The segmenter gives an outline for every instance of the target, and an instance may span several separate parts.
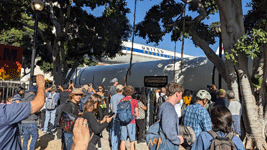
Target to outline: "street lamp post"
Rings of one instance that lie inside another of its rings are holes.
[[[216,26],[216,32],[219,33],[219,57],[222,58],[222,45],[221,30],[221,25],[220,24]],[[219,72],[219,89],[221,89],[221,83],[222,83],[221,79],[221,75]]]
[[[31,2],[31,6],[33,10],[35,13],[35,21],[34,28],[33,45],[32,55],[31,62],[31,67],[30,78],[30,82],[29,86],[33,85],[34,68],[35,61],[36,49],[37,34],[38,24],[38,19],[39,11],[43,11],[42,10],[44,6],[44,2],[41,0],[34,0]]]

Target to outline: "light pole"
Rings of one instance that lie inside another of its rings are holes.
[[[221,30],[221,26],[219,23],[216,27],[216,31],[219,35],[219,57],[222,58],[222,45]],[[221,89],[221,85],[222,81],[221,80],[221,76],[219,72],[219,89]]]
[[[42,10],[44,6],[44,2],[41,0],[34,0],[31,2],[31,6],[33,10],[35,13],[35,21],[34,28],[33,45],[32,55],[31,62],[31,67],[30,78],[30,82],[29,86],[33,85],[34,68],[35,61],[36,49],[37,34],[38,24],[38,19],[39,11],[43,11]]]

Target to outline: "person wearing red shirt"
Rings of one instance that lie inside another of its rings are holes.
[[[135,140],[136,126],[135,117],[137,117],[139,113],[138,110],[138,101],[136,99],[132,99],[132,96],[134,92],[134,88],[131,86],[127,86],[125,89],[125,93],[126,97],[125,97],[121,100],[128,101],[126,100],[131,100],[131,111],[133,116],[133,120],[127,125],[125,126],[121,126],[121,143],[120,148],[121,150],[125,150],[126,145],[127,135],[129,136],[130,142],[130,150],[134,150],[135,148]]]

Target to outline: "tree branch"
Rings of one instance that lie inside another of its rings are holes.
[[[196,30],[191,27],[190,26],[189,35],[192,36],[193,42],[193,43],[201,48],[204,52],[209,60],[215,65],[217,69],[220,73],[223,79],[226,81],[226,70],[225,65],[222,59],[217,56],[215,52],[211,49],[206,41],[201,38],[200,37],[197,32]]]

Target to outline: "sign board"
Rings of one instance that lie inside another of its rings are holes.
[[[145,76],[144,79],[144,86],[147,87],[163,87],[167,85],[168,83],[168,76]]]
[[[0,44],[0,79],[5,80],[10,80],[20,77],[21,73],[22,61],[23,48]]]

